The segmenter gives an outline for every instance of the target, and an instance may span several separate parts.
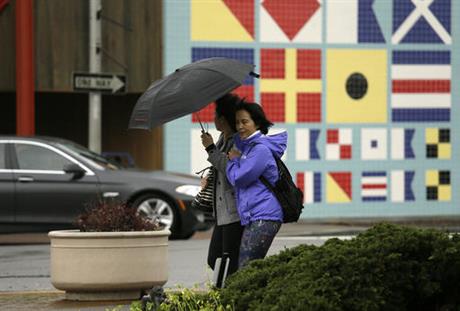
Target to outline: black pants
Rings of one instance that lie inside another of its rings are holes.
[[[209,246],[208,257],[208,264],[214,271],[215,262],[218,257],[222,258],[223,253],[228,253],[230,260],[229,267],[227,275],[228,276],[237,271],[238,267],[239,252],[240,248],[241,240],[242,233],[244,229],[239,222],[229,224],[220,226],[215,225]]]

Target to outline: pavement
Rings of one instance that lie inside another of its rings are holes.
[[[57,290],[53,291],[0,292],[0,310],[78,310],[87,311],[91,310],[100,311],[111,310],[115,309],[119,311],[129,310],[130,301],[77,302],[65,300],[65,294],[61,291]],[[298,223],[284,224],[277,236],[280,237],[314,237],[327,239],[328,237],[341,236],[353,236],[367,229],[377,223],[383,221],[390,221],[389,219],[341,219],[339,220],[330,220],[326,222],[318,220],[299,221]],[[435,228],[451,232],[460,232],[460,218],[445,217],[447,218],[429,218],[391,219],[392,223],[397,223],[416,227],[431,228]],[[49,244],[47,233],[15,233],[13,234],[0,234],[0,245],[16,245]],[[211,231],[204,232],[198,232],[191,238],[196,239],[210,239]]]

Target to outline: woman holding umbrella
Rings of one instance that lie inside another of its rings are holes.
[[[215,263],[217,258],[224,258],[226,255],[230,259],[227,276],[235,272],[238,268],[238,262],[240,245],[243,228],[240,223],[240,219],[236,207],[236,201],[234,195],[234,189],[228,182],[226,175],[227,153],[233,146],[233,136],[236,131],[235,122],[236,104],[242,100],[237,95],[227,94],[216,101],[216,107],[214,120],[216,129],[222,133],[215,145],[212,137],[208,132],[201,135],[202,143],[208,154],[208,161],[214,166],[216,175],[214,179],[214,211],[216,222],[209,247],[208,256],[208,264],[214,271]]]
[[[273,185],[278,179],[278,168],[274,157],[280,158],[286,149],[287,141],[287,133],[283,132],[279,134],[267,136],[268,130],[273,124],[267,119],[261,106],[255,103],[247,103],[243,101],[238,105],[236,113],[236,127],[239,133],[233,137],[238,150],[233,149],[228,153],[227,172],[227,177],[231,185],[235,187],[239,215],[244,229],[241,243],[239,259],[239,268],[243,267],[251,260],[264,258],[275,236],[279,230],[283,221],[283,211],[276,197],[260,179],[261,175]]]

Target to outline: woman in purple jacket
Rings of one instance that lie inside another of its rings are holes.
[[[287,139],[287,133],[283,132],[279,134],[267,136],[268,130],[273,124],[267,119],[261,106],[255,103],[248,103],[243,101],[237,106],[236,119],[236,127],[238,132],[234,137],[234,142],[237,150],[233,149],[229,152],[226,172],[230,184],[234,186],[236,191],[237,209],[244,229],[241,242],[239,260],[239,267],[243,267],[251,260],[264,258],[274,238],[281,226],[283,218],[282,208],[273,193],[261,182],[260,177],[263,176],[274,185],[279,176],[274,156],[280,158],[286,149]]]

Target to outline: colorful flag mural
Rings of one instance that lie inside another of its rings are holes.
[[[260,81],[261,103],[269,119],[273,122],[298,123],[299,122],[321,122],[321,94],[322,90],[321,73],[321,50],[289,49],[261,49],[261,77]]]
[[[321,188],[321,172],[304,171],[306,172],[301,172],[297,173],[296,178],[297,182],[296,183],[299,188],[303,190],[304,198],[304,203],[308,204],[321,202],[321,195],[322,197]]]
[[[393,51],[392,78],[392,94],[391,98],[392,112],[392,118],[394,122],[411,122],[450,121],[451,99],[451,63],[449,51]]]
[[[451,0],[393,0],[393,31],[392,44],[405,43],[427,43],[452,44],[451,31]]]
[[[328,203],[348,203],[352,201],[352,172],[331,172],[327,174],[326,185],[326,199]]]
[[[392,202],[400,202],[415,201],[415,196],[412,188],[412,184],[415,175],[415,171],[409,171],[395,170],[391,172],[391,198]]]
[[[460,4],[451,0],[194,0],[173,1],[164,0],[165,29],[164,71],[168,73],[186,63],[209,57],[228,57],[254,64],[260,79],[249,78],[233,92],[262,105],[267,116],[274,124],[269,134],[284,130],[288,131],[288,147],[283,158],[300,188],[304,190],[306,208],[301,218],[313,218],[421,216],[460,216],[460,193],[451,190],[459,175],[460,154],[455,149],[455,133],[460,133],[460,116],[458,112],[460,68],[460,46],[453,31],[460,28]],[[198,118],[208,124],[215,140],[219,134],[213,126],[215,105],[211,104],[199,112],[167,124],[164,131],[165,169],[189,173],[208,167],[207,155],[201,144]]]
[[[368,50],[328,49],[326,58],[327,62],[326,66],[327,84],[326,89],[327,123],[383,123],[387,121],[387,54],[386,50]]]
[[[190,6],[191,12],[191,39],[194,41],[232,41],[249,42],[254,40],[254,6],[252,1],[228,0],[215,0],[211,1],[201,0],[191,0]],[[187,5],[181,1],[180,5]]]
[[[281,43],[285,42],[306,43],[319,43],[322,39],[322,0],[262,0],[260,3],[260,42],[277,42]]]
[[[449,170],[427,170],[426,173],[426,199],[429,201],[451,201],[451,175]]]
[[[386,201],[387,197],[387,175],[385,171],[367,171],[362,173],[361,178],[361,193],[362,201],[369,202]]]
[[[383,128],[362,128],[361,131],[361,159],[366,160],[385,160],[387,157],[387,129]]]
[[[426,128],[426,135],[425,139],[426,145],[426,157],[430,159],[451,159],[451,148],[450,129],[446,128]]]
[[[381,29],[373,8],[374,0],[327,0],[327,41],[330,43],[386,43]]]
[[[391,158],[397,160],[407,159],[411,159],[415,158],[415,154],[412,145],[412,141],[415,133],[415,129],[393,128],[391,130]]]
[[[316,160],[320,159],[320,155],[317,146],[318,140],[320,133],[320,129],[296,129],[296,160],[299,161],[312,160]]]
[[[352,159],[352,129],[346,128],[342,128],[340,129],[327,129],[326,156],[326,160],[335,160]]]

